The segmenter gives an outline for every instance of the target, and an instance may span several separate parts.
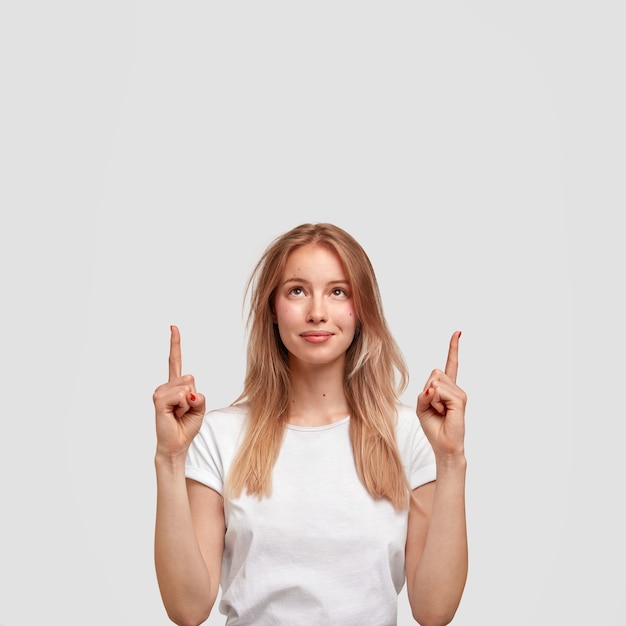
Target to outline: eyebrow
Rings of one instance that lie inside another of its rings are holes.
[[[308,285],[312,284],[308,280],[301,278],[297,277],[289,278],[282,282],[282,285],[286,285],[290,283],[299,283]],[[350,286],[350,281],[346,279],[338,279],[327,282],[325,286],[327,287],[335,285]]]

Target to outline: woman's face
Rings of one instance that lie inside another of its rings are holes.
[[[350,284],[338,256],[326,246],[315,244],[308,244],[293,251],[288,257],[274,300],[274,320],[278,327],[281,339],[291,357],[310,365],[322,365],[343,363],[346,351],[354,339],[357,320]]]

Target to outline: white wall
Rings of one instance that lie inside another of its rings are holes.
[[[184,362],[212,406],[223,406],[239,394],[243,373],[242,288],[255,260],[273,237],[303,221],[333,221],[359,238],[377,268],[387,314],[412,370],[410,403],[431,369],[442,365],[452,330],[463,330],[459,383],[468,391],[468,505],[471,565],[467,588],[455,625],[619,624],[622,584],[608,566],[624,562],[622,478],[624,308],[622,228],[616,220],[624,208],[624,42],[617,2],[259,2],[63,1],[6,3],[1,10],[0,251],[2,265],[0,471],[0,625],[167,625],[151,563],[155,493],[152,391],[167,375],[168,326],[176,322],[182,331]],[[410,623],[403,594],[400,624]],[[217,612],[207,624],[223,624]]]

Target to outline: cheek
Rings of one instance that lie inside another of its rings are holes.
[[[356,326],[357,322],[357,319],[356,312],[353,306],[351,306],[346,309],[345,315],[348,321],[351,325]]]
[[[297,311],[296,307],[288,305],[290,303],[281,302],[275,302],[275,311],[274,318],[276,323],[289,323],[289,321],[295,319],[297,315]]]

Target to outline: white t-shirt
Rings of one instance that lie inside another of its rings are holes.
[[[299,427],[288,424],[273,473],[271,497],[242,496],[225,502],[226,533],[222,569],[220,611],[227,616],[227,626],[395,626],[397,622],[397,599],[405,580],[405,551],[408,511],[396,511],[388,500],[373,500],[358,478],[349,437],[349,416],[342,420],[323,427]],[[207,413],[202,426],[187,455],[186,475],[223,494],[224,481],[243,434],[248,414],[246,404]],[[435,479],[435,462],[432,449],[422,430],[414,409],[403,405],[398,410],[397,439],[409,483],[412,489]]]

